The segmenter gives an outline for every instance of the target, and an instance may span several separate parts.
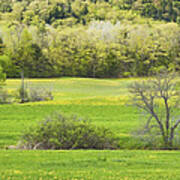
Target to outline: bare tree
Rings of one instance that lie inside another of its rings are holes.
[[[164,148],[169,149],[169,148],[173,148],[173,141],[175,136],[175,132],[180,124],[180,113],[178,117],[178,111],[180,107],[179,105],[180,101],[180,92],[177,88],[177,79],[175,74],[168,74],[167,72],[163,72],[163,73],[156,75],[156,77],[139,82],[135,82],[135,83],[131,85],[129,90],[132,95],[133,95],[132,100],[133,104],[144,112],[149,116],[145,125],[144,130],[147,130],[149,133],[152,128],[157,128],[159,131],[162,138],[164,144]]]

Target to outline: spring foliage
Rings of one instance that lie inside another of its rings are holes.
[[[149,73],[157,71],[165,67],[171,70],[179,71],[180,67],[180,30],[178,25],[179,19],[179,1],[155,0],[157,1],[149,0],[123,0],[119,1],[113,0],[86,0],[82,1],[78,0],[24,0],[20,1],[2,0],[0,3],[0,35],[2,39],[3,51],[0,49],[2,55],[8,56],[12,64],[0,71],[5,72],[8,77],[20,77],[20,72],[24,71],[26,77],[47,77],[70,76],[93,77],[116,77],[139,76],[147,76]],[[164,20],[170,23],[160,22],[154,20]]]

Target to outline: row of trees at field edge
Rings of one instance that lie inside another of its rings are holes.
[[[118,22],[114,24],[108,21],[93,21],[87,26],[80,26],[72,28],[64,28],[56,29],[49,25],[39,24],[39,27],[35,26],[28,26],[17,22],[9,27],[4,26],[1,30],[1,39],[0,44],[1,58],[10,59],[10,64],[4,70],[7,74],[8,77],[20,77],[20,72],[24,71],[26,77],[47,77],[70,76],[95,77],[116,77],[139,76],[146,76],[150,73],[158,71],[164,67],[170,70],[178,71],[180,68],[180,30],[178,25],[174,23],[153,25],[144,24],[140,25],[129,25]]]
[[[1,74],[5,77],[5,72],[8,77],[19,77],[21,72],[25,72],[25,76],[32,77],[80,76],[85,77],[116,77],[139,76],[145,76],[160,69],[165,67],[171,70],[179,71],[180,61],[180,27],[175,23],[166,24],[163,22],[158,22],[146,17],[152,17],[157,20],[173,21],[178,23],[179,15],[179,2],[175,0],[119,0],[56,0],[1,0],[0,5],[0,54],[1,58],[0,63]],[[7,60],[9,64],[6,67]]]

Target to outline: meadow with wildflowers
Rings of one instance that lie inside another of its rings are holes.
[[[32,84],[40,87],[45,86],[52,89],[54,98],[52,101],[32,102],[21,104],[15,102],[11,104],[6,104],[0,105],[0,125],[1,129],[0,134],[0,179],[79,179],[156,179],[179,179],[180,175],[179,171],[180,155],[180,151],[159,151],[137,150],[126,150],[134,147],[138,149],[138,143],[134,142],[131,136],[132,131],[140,124],[139,113],[135,108],[129,106],[129,100],[130,96],[127,88],[129,84],[135,80],[141,80],[140,78],[124,79],[99,79],[77,78],[59,78],[57,79],[30,79],[26,80],[27,85]],[[66,114],[74,114],[89,119],[94,125],[107,127],[113,131],[120,139],[120,150],[59,150],[55,151],[49,150],[40,150],[28,151],[5,149],[11,145],[16,145],[23,132],[30,126],[35,124],[53,112],[62,112]],[[5,88],[10,92],[14,92],[19,88],[21,80],[17,79],[8,79]]]

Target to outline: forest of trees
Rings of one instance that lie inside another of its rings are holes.
[[[177,0],[1,0],[0,5],[0,70],[7,74],[7,77],[20,77],[20,72],[24,71],[26,77],[49,77],[70,76],[93,77],[117,77],[140,76],[146,76],[160,70],[164,67],[176,71],[180,70],[180,2]],[[8,61],[8,66],[4,66],[4,61]]]

